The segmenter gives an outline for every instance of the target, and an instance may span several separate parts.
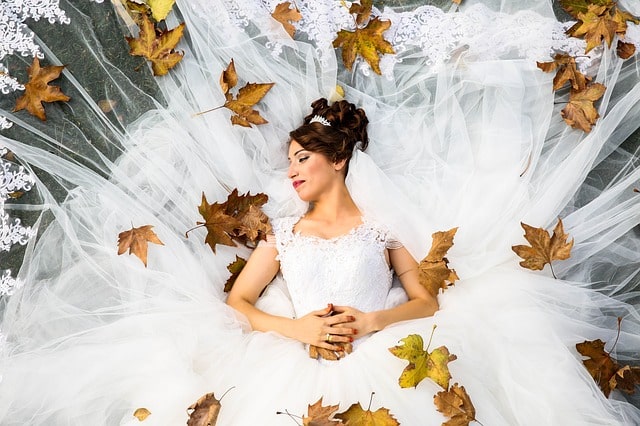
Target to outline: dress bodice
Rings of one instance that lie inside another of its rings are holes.
[[[392,274],[385,251],[387,247],[391,247],[395,242],[382,227],[369,219],[364,218],[362,223],[343,235],[328,239],[302,234],[293,230],[300,217],[288,217],[272,221],[281,271],[288,287],[296,315],[302,316],[314,310],[323,309],[329,302],[337,305],[350,306],[365,312],[383,309],[392,281]]]

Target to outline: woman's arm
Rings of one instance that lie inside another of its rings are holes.
[[[333,306],[312,312],[298,319],[293,319],[269,314],[255,307],[256,302],[264,289],[276,275],[279,269],[279,263],[276,259],[277,251],[276,247],[262,246],[254,249],[244,268],[236,280],[227,298],[227,304],[244,314],[248,319],[253,329],[257,331],[274,331],[282,335],[307,343],[335,351],[342,351],[341,347],[327,343],[325,339],[329,332],[333,335],[332,342],[351,342],[356,331],[351,327],[343,327],[343,323],[353,321],[353,317],[349,314],[326,316],[333,311]]]
[[[431,316],[439,309],[437,300],[419,281],[418,264],[405,247],[394,249],[389,249],[390,262],[397,274],[408,296],[409,301],[393,308],[377,311],[364,313],[350,307],[339,306],[333,307],[336,312],[349,314],[355,317],[355,321],[343,325],[352,327],[358,330],[360,334],[365,335],[371,332],[378,331],[395,322]]]

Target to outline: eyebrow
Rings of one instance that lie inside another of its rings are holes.
[[[297,151],[293,154],[294,157],[299,153],[303,151],[305,151],[305,149],[303,148]],[[287,159],[290,160],[290,158]]]

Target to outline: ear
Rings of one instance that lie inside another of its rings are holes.
[[[335,162],[334,163],[334,168],[336,171],[340,171],[344,169],[346,165],[347,161],[347,159],[342,159],[342,160]]]

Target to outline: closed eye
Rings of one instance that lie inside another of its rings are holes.
[[[310,157],[308,156],[303,156],[305,157],[300,157],[298,161],[300,162],[298,163],[303,163],[305,161]]]

